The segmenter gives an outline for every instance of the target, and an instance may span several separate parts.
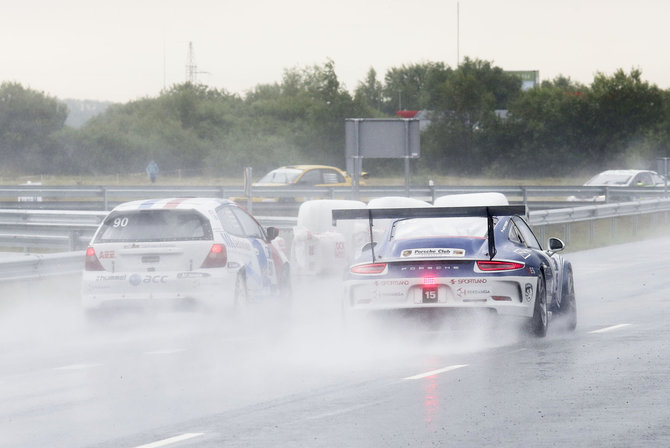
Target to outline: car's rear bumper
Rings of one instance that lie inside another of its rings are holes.
[[[235,276],[231,271],[219,269],[183,272],[168,272],[116,273],[89,271],[85,271],[82,278],[81,297],[83,308],[90,309],[109,307],[152,306],[162,304],[175,304],[197,302],[207,303],[213,305],[221,305],[232,304],[234,296]]]
[[[346,285],[344,304],[348,310],[373,311],[378,310],[443,309],[466,310],[486,309],[495,311],[499,315],[526,317],[532,317],[537,283],[537,277],[511,276],[507,277],[457,278],[439,278],[436,284],[426,288],[419,278],[404,278],[388,280],[350,280]],[[436,293],[434,301],[424,301],[424,289],[434,289]]]

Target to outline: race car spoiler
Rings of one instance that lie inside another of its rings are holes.
[[[527,205],[499,205],[497,206],[442,207],[395,208],[365,209],[346,209],[332,210],[332,221],[334,226],[338,220],[359,219],[368,219],[371,244],[373,241],[373,234],[372,229],[374,219],[444,218],[453,217],[480,217],[487,218],[488,226],[488,245],[490,260],[496,255],[493,217],[500,216],[528,216]],[[374,249],[374,244],[371,245],[373,262],[375,260]]]

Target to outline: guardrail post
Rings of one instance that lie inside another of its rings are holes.
[[[522,192],[522,201],[524,205],[527,205],[528,200],[527,197],[527,191],[526,187],[522,186],[521,188]]]
[[[69,237],[69,251],[73,251],[77,250],[77,248],[79,237],[79,232],[77,231],[71,231]]]
[[[537,228],[539,235],[539,239],[542,244],[545,244],[547,240],[547,236],[546,225],[542,225]]]
[[[103,205],[105,211],[109,211],[108,204],[108,198],[107,189],[104,187],[102,187]]]

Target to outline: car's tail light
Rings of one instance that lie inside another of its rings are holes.
[[[350,268],[350,272],[354,274],[381,274],[385,271],[387,267],[387,263],[371,263],[367,264],[357,265]]]
[[[216,243],[212,245],[208,254],[201,266],[201,268],[215,268],[222,267],[226,266],[227,262],[227,250],[225,245]]]
[[[85,271],[103,271],[105,270],[99,260],[93,247],[89,246],[86,251],[85,256]]]
[[[488,272],[505,271],[521,269],[526,265],[522,263],[503,261],[487,260],[485,261],[477,261],[477,266],[481,271]]]

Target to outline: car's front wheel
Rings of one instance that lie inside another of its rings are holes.
[[[547,301],[546,282],[543,274],[540,274],[538,278],[533,316],[531,319],[529,326],[529,330],[532,335],[538,337],[545,337],[548,331],[549,317]]]

